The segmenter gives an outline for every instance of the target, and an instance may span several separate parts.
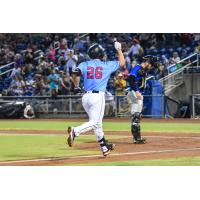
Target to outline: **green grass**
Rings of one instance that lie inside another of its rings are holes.
[[[29,135],[9,134],[11,135],[0,134],[0,161],[16,160],[27,159],[34,159],[54,157],[65,157],[72,156],[87,155],[100,154],[99,148],[95,148],[91,150],[81,150],[75,147],[70,149],[65,143],[66,139],[64,135]],[[77,126],[83,122],[69,121],[36,121],[22,120],[24,121],[12,120],[0,120],[0,130],[57,130],[64,131],[68,125]],[[181,157],[183,158],[178,158],[158,160],[145,160],[114,162],[97,163],[89,164],[88,165],[118,166],[177,166],[175,165],[187,166],[200,165],[200,157]],[[194,123],[196,124],[188,123],[176,123],[146,122],[142,122],[142,132],[162,132],[164,135],[166,132],[171,133],[193,133],[200,134],[200,123]],[[105,131],[130,131],[130,122],[111,122],[105,121],[103,125]],[[76,144],[84,143],[92,141],[96,141],[94,136],[88,136],[86,137],[80,137],[76,140]],[[108,139],[114,139],[123,138],[122,136],[108,136]]]
[[[95,163],[85,164],[88,166],[200,166],[200,157],[180,157],[176,158],[155,160],[139,160],[127,161],[111,162],[99,163]]]
[[[12,120],[14,121],[0,121],[0,130],[61,130],[59,131],[65,130],[67,126],[71,125],[72,126],[76,126],[80,124],[82,122],[78,122],[72,121],[74,122],[54,121],[16,121]],[[171,123],[151,122],[144,122],[142,123],[141,124],[142,130],[145,132],[162,132],[166,133],[166,132],[193,133],[200,133],[200,123],[194,123],[196,124],[188,123]],[[118,122],[118,120],[116,124],[116,122],[104,122],[103,125],[105,131],[129,131],[130,129],[130,123],[128,122]]]
[[[83,155],[100,154],[98,148],[91,151],[81,150],[79,150],[75,148],[69,148],[66,144],[66,137],[62,135],[0,135],[0,161],[4,161],[13,160],[41,158],[54,157],[61,157],[72,156]],[[94,142],[95,140],[94,136],[88,136],[86,137],[81,137],[77,138],[76,143],[77,144],[93,141]],[[108,139],[116,139],[121,138],[123,137],[117,136],[108,136]]]

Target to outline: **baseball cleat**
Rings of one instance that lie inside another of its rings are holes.
[[[146,139],[144,138],[137,138],[139,139],[134,139],[133,143],[136,144],[145,144],[146,143]]]
[[[72,127],[68,127],[68,131],[67,129],[68,133],[68,137],[67,142],[70,148],[71,147],[73,146],[73,144],[75,136],[74,131]]]
[[[112,151],[113,150],[114,150],[116,145],[114,144],[107,144],[108,149]]]
[[[100,149],[102,149],[103,156],[105,157],[110,154],[111,151],[113,151],[116,145],[114,144],[108,144]],[[106,151],[105,149],[106,147]]]
[[[110,154],[110,151],[112,151],[108,149],[107,151],[103,152],[103,156],[105,157]]]

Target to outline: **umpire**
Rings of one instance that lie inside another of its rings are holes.
[[[133,68],[131,70],[127,79],[129,83],[130,87],[130,91],[128,93],[127,97],[131,103],[131,116],[132,114],[131,121],[131,130],[133,137],[133,142],[136,144],[144,144],[146,143],[146,139],[141,137],[140,122],[141,118],[141,114],[143,107],[143,93],[145,89],[146,85],[146,82],[147,72],[153,69],[158,67],[158,61],[157,57],[149,55],[148,55],[144,57],[143,56],[143,61],[141,65],[137,65]]]

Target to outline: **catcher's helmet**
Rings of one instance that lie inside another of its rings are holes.
[[[148,62],[153,66],[151,67],[157,68],[159,65],[159,61],[158,57],[150,55],[147,55],[143,57],[144,62]]]
[[[100,45],[96,43],[92,45],[91,45],[88,50],[88,54],[91,59],[103,59],[104,55],[105,57],[105,52],[104,48]]]

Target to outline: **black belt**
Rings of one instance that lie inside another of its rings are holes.
[[[98,91],[92,90],[94,91],[85,91],[85,93],[99,93],[99,91]]]

